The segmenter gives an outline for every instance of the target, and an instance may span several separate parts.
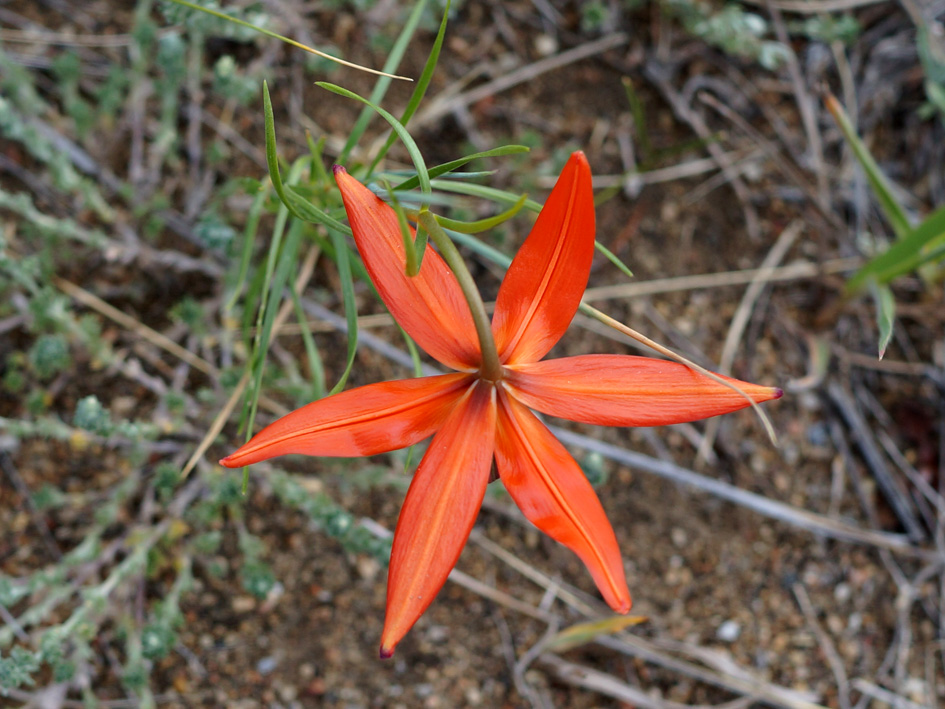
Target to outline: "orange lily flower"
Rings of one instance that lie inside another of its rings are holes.
[[[631,600],[615,534],[596,495],[576,461],[531,410],[580,422],[613,426],[651,426],[687,422],[741,409],[750,404],[737,392],[678,363],[636,356],[586,355],[540,361],[566,331],[580,303],[589,276],[594,250],[595,221],[590,168],[583,153],[572,154],[528,237],[514,259],[499,292],[491,325],[500,371],[487,373],[471,310],[455,276],[437,252],[428,247],[418,275],[407,277],[401,232],[395,211],[337,165],[334,170],[357,246],[370,277],[394,318],[427,353],[456,372],[442,375],[372,384],[310,403],[270,425],[220,463],[235,468],[283,454],[350,457],[375,455],[408,446],[434,436],[413,478],[396,526],[390,562],[385,623],[380,656],[387,657],[432,601],[456,563],[473,526],[488,484],[493,459],[506,489],[527,518],[545,533],[573,550],[586,565],[607,604],[618,613],[629,612]],[[757,403],[779,397],[782,391],[731,379]]]

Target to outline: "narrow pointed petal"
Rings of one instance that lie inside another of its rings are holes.
[[[381,657],[389,657],[398,643],[429,605],[444,583],[459,557],[475,521],[488,483],[495,438],[495,388],[480,382],[470,388],[465,398],[456,407],[431,443],[411,483],[396,527],[389,571],[385,624],[382,636]]]
[[[515,397],[528,406],[549,415],[591,424],[615,426],[657,426],[694,421],[746,408],[750,403],[737,392],[679,363],[643,357],[614,355],[583,355],[514,366],[507,369],[506,384]],[[722,376],[738,386],[757,403],[779,398],[783,393],[779,388],[762,386]]]
[[[372,455],[397,449],[414,444],[432,435],[441,425],[471,380],[468,374],[448,374],[437,376],[379,383],[353,389],[311,403],[281,418],[265,428],[235,452],[219,462],[226,467],[239,467],[280,455],[299,454],[318,456],[355,457]]]
[[[380,296],[393,316],[423,350],[442,363],[454,369],[466,370],[478,368],[480,359],[478,339],[468,305],[452,272],[438,254],[428,245],[419,272],[414,278],[405,275],[406,259],[400,227],[395,211],[339,166],[335,166],[335,175],[359,252],[366,268]]]
[[[586,565],[605,600],[616,612],[625,613],[630,610],[631,601],[619,548],[612,528],[594,491],[576,462],[549,430],[524,406],[502,391],[499,395],[498,423],[496,439],[496,459],[499,475],[510,495],[528,519],[545,533],[574,551]]]
[[[575,152],[566,164],[528,237],[514,259],[500,288],[493,318],[493,331],[502,363],[514,363],[536,361],[545,355],[566,331],[579,305],[587,283],[594,251],[595,220],[590,168],[583,153]]]

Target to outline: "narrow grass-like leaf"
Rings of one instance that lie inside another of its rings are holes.
[[[406,213],[389,184],[385,183],[385,187],[388,195],[389,203],[396,213],[405,251],[406,261],[405,272],[410,277],[415,277],[419,272],[419,265],[413,237],[411,235]]]
[[[416,226],[416,238],[414,242],[414,248],[416,255],[416,263],[417,263],[415,275],[419,272],[423,257],[426,252],[426,248],[428,240],[428,235],[422,225],[418,223]]]
[[[469,222],[451,219],[437,215],[435,217],[438,223],[445,228],[457,232],[469,234],[476,234],[494,228],[512,217],[522,209],[527,199],[527,194],[523,193],[517,202],[508,209],[497,215],[479,220]]]
[[[474,253],[480,255],[499,266],[503,269],[507,269],[511,265],[512,258],[491,246],[485,243],[475,236],[445,229],[448,236],[455,242],[465,247]]]
[[[186,0],[169,0],[169,1],[193,10],[199,11],[250,29],[320,57],[345,66],[377,75],[390,79],[413,81],[409,77],[401,76],[365,67],[336,57],[283,36],[271,31],[248,22],[239,18],[228,15],[220,11],[201,6]]]
[[[323,363],[316,343],[307,323],[307,318],[302,307],[299,295],[290,287],[290,293],[293,303],[294,311],[299,324],[308,362],[309,374],[311,381],[313,401],[325,396],[325,376]]]
[[[419,377],[423,376],[423,365],[419,350],[414,341],[405,330],[398,325],[398,327],[404,340],[406,347],[411,357],[413,365],[413,371],[414,377]]]
[[[595,241],[595,248],[603,255],[626,276],[631,279],[635,277],[632,272],[622,261],[619,257],[598,241]]]
[[[431,185],[440,191],[471,196],[502,204],[513,205],[518,201],[519,195],[492,187],[472,183],[460,182],[442,179],[432,180]],[[536,213],[540,212],[542,205],[535,200],[527,199],[524,205],[523,209]]]
[[[335,229],[347,234],[351,233],[350,228],[319,209],[303,197],[292,187],[287,188],[283,183],[279,166],[272,105],[267,83],[263,81],[264,123],[267,165],[273,186],[280,199],[293,216],[303,221],[323,224],[324,226]]]
[[[847,294],[852,295],[862,291],[871,280],[881,284],[886,284],[901,275],[915,270],[920,266],[935,258],[935,253],[945,241],[945,205],[930,215],[919,225],[881,254],[875,257],[851,278],[846,285]]]
[[[399,65],[419,24],[427,0],[419,0],[409,15],[401,32],[391,49],[384,66],[385,71],[390,72]],[[371,109],[366,107],[361,113],[348,134],[348,138],[338,158],[338,163],[345,163],[351,151],[361,138],[373,115]],[[368,106],[380,104],[384,97],[391,82],[391,78],[387,76],[380,77],[370,95]]]
[[[587,644],[600,635],[610,635],[646,621],[647,617],[639,616],[612,616],[605,619],[580,623],[568,627],[556,634],[544,645],[544,649],[560,653]]]
[[[348,250],[343,234],[336,231],[329,231],[334,250],[335,261],[340,279],[347,326],[347,356],[345,369],[335,386],[329,391],[330,396],[343,390],[353,366],[358,344],[358,315]]]
[[[424,194],[428,194],[431,190],[429,174],[421,153],[414,140],[394,116],[387,111],[355,93],[334,84],[326,82],[316,82],[316,85],[339,95],[356,100],[370,107],[385,119],[395,131],[407,150],[416,169],[420,188]]]
[[[232,293],[223,308],[223,314],[229,314],[235,305],[241,293],[248,274],[252,259],[253,248],[264,205],[269,193],[268,186],[262,184],[248,211],[246,223],[243,232],[243,245],[238,269],[232,287]]]
[[[306,141],[309,148],[312,161],[312,167],[311,172],[312,178],[312,182],[316,184],[329,185],[333,183],[324,167],[323,159],[324,147],[326,143],[326,138],[324,135],[319,138],[317,142],[313,140],[311,133],[307,129],[306,134]]]
[[[463,157],[428,169],[428,175],[431,180],[451,172],[476,159],[494,157],[498,157],[529,152],[529,147],[521,145],[508,145],[468,155]],[[420,185],[420,179],[418,174],[396,185],[394,189],[400,191],[413,189]]]
[[[406,127],[409,121],[418,109],[432,78],[441,50],[444,39],[451,2],[447,0],[437,34],[423,71],[400,119],[400,123]],[[384,145],[375,157],[365,177],[370,178],[380,162],[386,155],[396,140],[396,134],[392,133]]]
[[[299,189],[290,185],[284,190],[283,195],[293,211],[294,216],[306,222],[318,223],[332,230],[338,231],[346,235],[351,235],[350,227],[339,221],[314,205],[300,193]]]
[[[893,293],[888,286],[872,282],[870,289],[876,308],[876,318],[879,331],[878,360],[883,358],[892,336],[895,319],[895,311],[896,307]]]
[[[631,77],[623,77],[622,82],[633,119],[637,141],[640,150],[642,166],[651,164],[652,152],[652,147],[647,128],[643,104],[636,92]]]
[[[904,238],[911,229],[911,225],[903,207],[896,198],[888,181],[864,143],[860,139],[847,115],[838,100],[829,93],[825,98],[825,104],[828,110],[833,116],[865,172],[882,209],[899,239]]]
[[[256,324],[256,331],[250,361],[252,373],[248,407],[244,406],[243,412],[247,441],[252,436],[252,423],[255,419],[272,329],[282,292],[289,275],[290,269],[296,262],[301,238],[302,223],[296,222],[290,227],[283,246],[283,236],[289,217],[288,209],[283,205],[278,211],[266,263]],[[290,182],[296,180],[301,172],[302,164],[298,162],[289,173]]]

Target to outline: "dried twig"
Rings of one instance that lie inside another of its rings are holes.
[[[817,639],[821,649],[834,675],[837,685],[839,709],[851,709],[849,680],[843,663],[831,639],[818,621],[813,606],[803,585],[796,583],[791,587],[800,608]]]

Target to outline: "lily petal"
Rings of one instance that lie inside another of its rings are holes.
[[[587,283],[594,251],[595,220],[590,168],[583,153],[575,152],[565,166],[529,235],[515,257],[499,290],[492,323],[497,347],[502,363],[535,362],[545,355],[566,331],[579,305]]]
[[[395,211],[338,165],[334,170],[357,246],[365,266],[380,296],[393,316],[422,349],[442,363],[454,369],[466,370],[478,368],[480,357],[478,340],[468,305],[452,272],[438,254],[428,244],[418,275],[409,278],[405,273],[406,259],[400,227]]]
[[[507,369],[506,384],[515,397],[528,406],[549,415],[590,424],[616,426],[658,426],[693,421],[743,409],[751,404],[739,393],[679,363],[650,358],[619,355],[584,355],[519,365]],[[738,386],[757,403],[778,398],[783,394],[779,388],[762,386],[722,376]]]
[[[596,495],[579,466],[558,440],[527,408],[503,391],[499,394],[498,429],[496,440],[496,458],[499,475],[512,498],[528,519],[545,533],[574,551],[586,565],[605,600],[616,612],[625,613],[630,610],[631,601],[619,548],[612,528]]]
[[[476,519],[488,482],[495,437],[495,387],[479,382],[470,388],[434,438],[413,479],[400,514],[395,533],[389,572],[385,623],[381,643],[381,657],[390,657],[395,647],[433,600],[458,559]]]
[[[219,462],[226,467],[239,467],[280,455],[291,454],[344,457],[368,456],[412,445],[432,435],[443,422],[471,380],[469,375],[453,373],[444,375],[371,384],[313,402],[281,418],[262,430],[235,452]]]

